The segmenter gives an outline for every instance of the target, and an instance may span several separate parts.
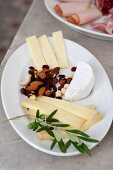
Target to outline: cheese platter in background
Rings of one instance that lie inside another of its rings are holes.
[[[24,122],[22,126],[25,133],[23,133],[18,122],[22,120],[10,119],[18,115],[9,116],[11,123],[20,136],[30,144],[36,148],[47,153],[64,156],[75,155],[80,152],[90,155],[90,149],[98,143],[98,139],[100,142],[107,132],[111,123],[111,121],[105,125],[106,121],[105,120],[110,118],[110,120],[112,116],[109,112],[108,117],[102,108],[100,109],[98,108],[99,102],[101,103],[102,99],[100,101],[96,102],[97,99],[96,94],[97,83],[99,79],[97,71],[100,66],[97,61],[90,58],[91,54],[84,50],[79,46],[74,44],[70,46],[68,45],[73,43],[63,39],[63,35],[61,31],[57,31],[52,34],[54,38],[48,38],[45,34],[40,37],[33,36],[25,38],[27,43],[26,48],[28,54],[24,64],[24,73],[21,69],[21,74],[23,78],[18,77],[18,83],[16,92],[22,91],[17,101],[20,112],[25,112],[25,116],[27,115],[29,122],[30,120],[29,128],[34,130],[32,131],[37,131],[38,136],[37,141],[35,134],[30,131],[25,124],[28,124],[26,117],[21,118]],[[104,132],[97,133],[98,127],[104,127]],[[49,118],[52,114],[52,120],[57,121],[54,123],[49,122]],[[27,133],[34,136],[33,139],[28,137]],[[106,77],[106,75],[102,70],[101,74]],[[110,87],[108,79],[106,84]],[[73,145],[79,152],[78,152],[71,146]],[[110,110],[112,110],[110,102],[109,104]],[[23,50],[20,56],[24,55]],[[22,87],[20,91],[19,88],[20,88],[19,83]],[[88,134],[84,133],[87,129]],[[20,108],[20,102],[23,109]],[[102,95],[99,90],[98,94]],[[50,145],[52,150],[54,151],[50,151]],[[53,141],[51,146],[50,141]],[[3,105],[4,103],[4,96],[3,98]],[[1,89],[4,89],[3,85]],[[5,106],[7,113],[7,107]],[[84,140],[87,141],[84,144]],[[63,146],[61,147],[62,143],[63,141]],[[47,143],[47,149],[45,148]],[[55,147],[53,150],[53,144]],[[90,59],[93,61],[92,63]],[[96,61],[96,65],[94,64]],[[24,98],[22,97],[27,96]],[[6,103],[6,97],[5,100]]]

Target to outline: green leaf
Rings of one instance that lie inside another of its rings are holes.
[[[79,138],[85,141],[93,143],[98,143],[99,141],[95,139],[83,137],[82,136],[78,136]]]
[[[61,133],[61,129],[59,128],[55,128],[53,131],[55,137],[57,141],[60,141],[62,138]]]
[[[68,141],[64,146],[62,149],[62,152],[66,153],[67,150],[71,144],[71,140],[68,140]]]
[[[64,143],[62,139],[58,142],[58,145],[60,149],[61,153],[62,151],[62,150],[65,144]]]
[[[51,145],[50,149],[52,150],[56,144],[58,142],[56,141],[58,140],[54,139]]]
[[[38,109],[36,113],[36,118],[39,118],[40,113]]]
[[[52,124],[52,126],[61,127],[67,127],[71,125],[67,124]]]
[[[48,123],[50,119],[56,114],[57,110],[57,109],[53,111],[46,119],[46,120]]]
[[[84,153],[85,153],[90,156],[91,156],[91,152],[87,146],[83,143],[82,144],[82,145],[84,149]]]
[[[33,129],[33,124],[31,123],[29,123],[28,126],[29,129]]]
[[[53,118],[49,119],[50,124],[51,123],[54,122],[59,122],[59,120],[54,118]]]
[[[45,119],[45,114],[42,114],[38,117],[43,120]]]
[[[90,136],[83,132],[79,130],[73,129],[69,130],[65,130],[68,132],[75,133],[76,134],[80,134],[82,136],[86,137],[90,137]]]
[[[36,131],[37,133],[43,131],[44,129],[42,127],[40,128]]]
[[[37,130],[37,129],[39,125],[39,122],[38,124],[35,120],[33,123],[33,131]]]
[[[84,147],[82,145],[78,145],[78,144],[79,143],[75,142],[72,141],[73,146],[81,153],[84,153]]]

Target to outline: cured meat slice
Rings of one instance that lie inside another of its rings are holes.
[[[85,24],[99,18],[102,16],[101,12],[95,7],[91,8],[88,8],[90,9],[80,12],[79,12],[71,16],[69,16],[67,17],[67,21],[77,25],[80,25]]]
[[[63,3],[65,2],[61,2],[57,4],[56,4],[54,8],[54,9],[58,15],[62,17],[66,17],[74,14],[81,11],[87,10],[89,7],[89,3],[85,2],[71,2]]]

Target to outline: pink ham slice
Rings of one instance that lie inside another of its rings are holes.
[[[65,2],[61,2],[57,4],[56,4],[54,8],[54,9],[58,15],[62,17],[66,17],[74,14],[81,11],[87,10],[89,7],[89,3],[85,2],[77,2],[73,3],[75,2],[71,2],[63,3]]]
[[[67,21],[77,25],[82,25],[88,23],[101,17],[102,15],[100,11],[95,7],[91,8],[88,8],[90,9],[80,12],[79,12],[71,16],[69,16],[67,17]]]
[[[113,6],[109,11],[109,12],[113,17]]]
[[[106,22],[104,23],[91,23],[92,28],[95,29],[99,30],[103,32],[105,32],[111,35],[113,35],[113,19],[112,18],[108,18],[110,19]]]

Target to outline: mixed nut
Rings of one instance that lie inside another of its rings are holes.
[[[72,80],[73,76],[72,72],[71,74],[70,74],[66,77],[65,75],[59,74],[60,68],[61,67],[56,67],[52,69],[50,69],[48,65],[43,65],[41,71],[36,70],[33,66],[30,66],[29,69],[28,74],[25,81],[20,82],[20,85],[23,86],[20,91],[21,91],[22,94],[26,95],[26,96],[31,98],[34,99],[38,96],[42,96],[42,95],[50,97],[62,99],[62,97],[65,93],[65,92],[69,85]],[[71,69],[73,72],[76,71],[76,67],[72,67]]]

